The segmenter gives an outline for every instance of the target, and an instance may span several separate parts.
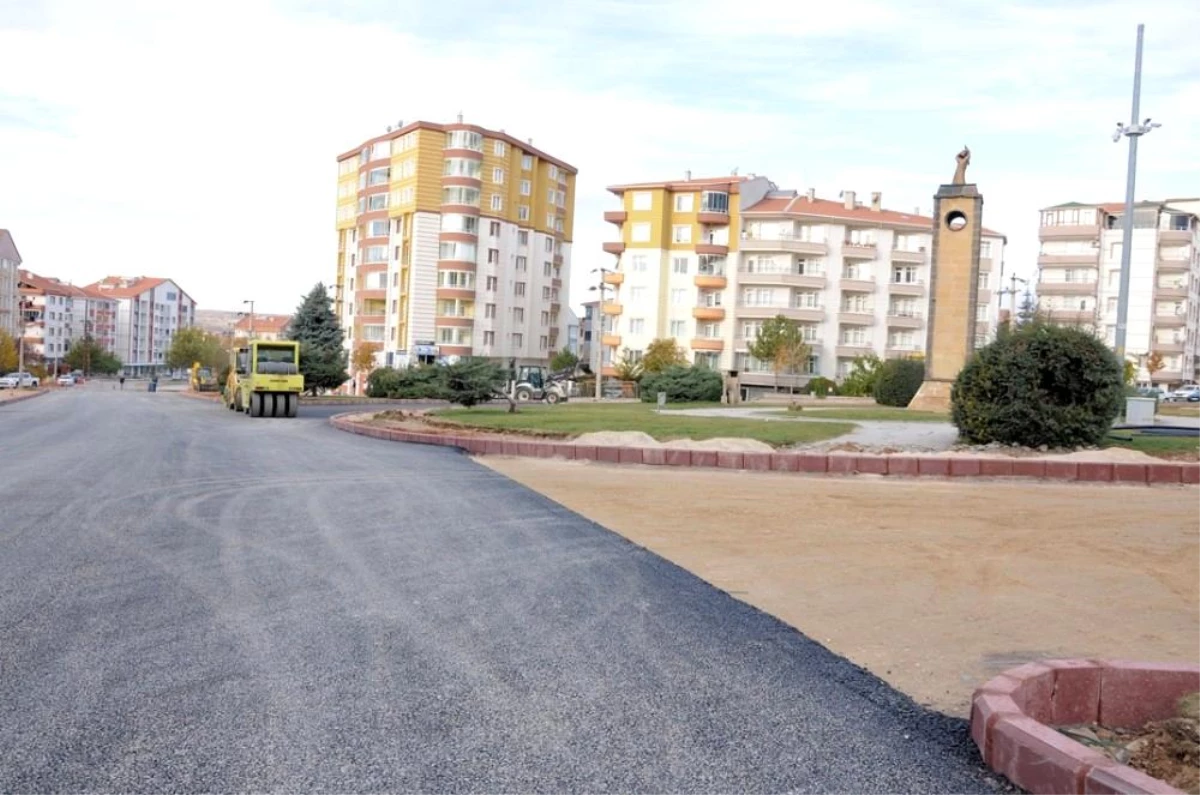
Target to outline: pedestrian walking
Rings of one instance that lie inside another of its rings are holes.
[[[123,389],[125,381],[125,376],[121,375],[119,378],[120,389],[124,390]]]

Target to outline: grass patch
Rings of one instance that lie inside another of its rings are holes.
[[[1104,447],[1121,447],[1140,451],[1148,455],[1171,460],[1194,461],[1200,460],[1200,439],[1193,437],[1172,437],[1144,434],[1134,431],[1116,431],[1123,437],[1131,437],[1130,441],[1109,437],[1104,442]]]
[[[946,413],[921,411],[915,411],[904,408],[880,406],[847,407],[833,407],[829,408],[805,406],[798,412],[783,411],[778,413],[794,416],[836,420],[932,422],[950,422],[950,415]]]
[[[1157,409],[1157,414],[1161,416],[1187,417],[1190,418],[1200,418],[1200,403],[1172,403],[1160,402]]]
[[[517,414],[509,414],[505,408],[446,409],[435,412],[438,420],[476,428],[496,430],[536,431],[563,436],[571,436],[600,431],[641,431],[660,441],[688,438],[698,440],[720,437],[733,437],[754,439],[776,446],[822,441],[851,432],[855,426],[846,422],[800,423],[733,418],[680,416],[667,412],[657,414],[649,404],[568,404],[556,406],[525,406]]]

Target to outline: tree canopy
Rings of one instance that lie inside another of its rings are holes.
[[[748,347],[749,354],[761,362],[770,362],[778,385],[778,377],[782,371],[800,372],[809,354],[809,346],[805,343],[801,329],[794,321],[779,314],[763,322],[754,340]]]
[[[13,337],[4,330],[0,330],[0,374],[4,374],[17,370],[19,357],[16,342]]]
[[[343,332],[337,317],[332,308],[332,299],[323,283],[318,283],[303,299],[296,311],[289,326],[288,337],[301,343],[300,369],[305,378],[305,389],[312,394],[336,388],[348,380],[348,353],[343,347]]]
[[[178,330],[173,337],[166,359],[167,366],[174,369],[188,369],[196,362],[216,370],[228,363],[229,355],[221,337],[196,327],[189,327]]]
[[[64,357],[64,363],[73,370],[80,370],[87,376],[96,373],[111,375],[120,371],[122,364],[119,358],[107,351],[91,337],[88,336],[74,344]]]
[[[687,360],[685,352],[673,338],[654,339],[647,347],[641,361],[642,371],[647,374],[660,373],[674,367],[687,366]]]

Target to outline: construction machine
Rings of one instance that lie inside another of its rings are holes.
[[[298,342],[253,340],[231,352],[231,366],[225,390],[224,398],[227,408],[243,412],[252,417],[297,417],[299,398],[304,386],[304,378],[299,369],[300,346]]]
[[[569,382],[575,375],[575,368],[552,372],[546,368],[536,365],[523,365],[515,369],[512,393],[517,402],[544,401],[549,404],[555,404],[567,401],[569,394]]]
[[[199,392],[215,392],[219,391],[219,386],[217,376],[211,368],[202,366],[199,362],[194,362],[190,370],[190,387],[192,391]]]

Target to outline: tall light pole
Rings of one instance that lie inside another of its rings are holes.
[[[1114,143],[1118,143],[1122,136],[1129,138],[1129,148],[1123,226],[1123,238],[1119,289],[1117,322],[1115,332],[1115,349],[1120,362],[1125,362],[1125,356],[1133,227],[1134,201],[1138,140],[1143,135],[1160,126],[1148,117],[1139,124],[1142,59],[1144,24],[1138,24],[1137,34],[1131,120],[1129,125],[1124,125],[1119,122],[1113,136]]]
[[[599,273],[599,281],[597,285],[588,289],[597,292],[598,299],[593,316],[592,345],[593,343],[595,365],[593,369],[595,380],[595,400],[599,401],[602,397],[602,382],[603,352],[601,340],[603,322],[602,318],[605,296],[604,291],[608,286],[604,280],[605,275],[611,271],[605,268],[593,269],[593,273]]]
[[[247,304],[250,306],[249,317],[249,330],[248,335],[250,339],[253,339],[254,329],[254,307],[255,301],[251,299],[249,300],[243,300],[243,305]]]

